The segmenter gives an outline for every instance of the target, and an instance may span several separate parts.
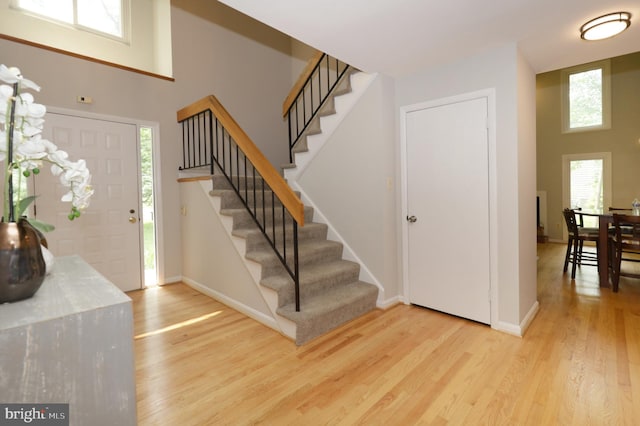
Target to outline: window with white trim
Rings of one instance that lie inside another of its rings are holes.
[[[609,129],[611,125],[611,106],[610,62],[606,60],[565,69],[561,71],[562,83],[562,129],[564,133],[580,131]]]
[[[13,0],[12,6],[16,9],[26,13],[75,27],[82,30],[94,32],[121,40],[126,40],[126,34],[129,0]]]

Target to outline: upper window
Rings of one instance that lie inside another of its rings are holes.
[[[125,40],[125,19],[127,15],[124,7],[128,0],[14,0],[14,7],[23,11],[68,24],[80,29],[94,31]]]
[[[562,95],[563,99],[562,106],[562,118],[563,132],[570,132],[590,130],[598,130],[610,128],[610,65],[608,60],[565,69],[562,72]]]

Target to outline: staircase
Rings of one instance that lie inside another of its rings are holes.
[[[225,228],[270,311],[271,316],[256,318],[295,340],[296,344],[301,345],[375,308],[381,286],[299,186],[298,179],[306,167],[373,80],[372,76],[345,68],[339,71],[340,63],[324,54],[318,54],[310,62],[284,103],[283,110],[289,121],[289,133],[298,141],[290,152],[291,164],[283,165],[284,173],[277,172],[220,102],[211,94],[177,111],[177,120],[182,126],[183,145],[181,173],[191,174],[185,181],[199,180],[202,189],[209,194],[214,211]],[[210,170],[212,186],[190,173],[202,171],[205,167]],[[312,115],[302,117],[302,127],[298,128],[299,113],[307,110],[307,101],[311,102]],[[326,90],[312,89],[316,78],[327,83]],[[296,108],[295,119],[291,117],[292,108]],[[221,292],[217,297],[226,298]]]
[[[343,244],[327,239],[327,224],[313,222],[313,208],[305,207],[305,226],[300,228],[298,233],[299,245],[300,292],[301,308],[299,312],[295,310],[293,281],[232,188],[224,177],[214,176],[211,196],[219,198],[219,213],[232,219],[231,231],[233,236],[245,239],[245,259],[260,265],[259,285],[268,304],[274,304],[270,308],[276,315],[282,317],[278,322],[285,333],[287,329],[291,329],[297,345],[301,345],[318,336],[375,308],[378,292],[377,286],[359,281],[360,268],[357,263],[342,259]],[[265,215],[271,215],[271,197],[268,192],[265,197]],[[282,318],[293,323],[294,328],[282,323]],[[262,204],[261,196],[257,203]],[[281,223],[281,217],[275,220]],[[250,189],[254,184],[248,183]],[[276,216],[279,210],[275,208]],[[273,293],[275,298],[268,294]]]
[[[244,249],[239,249],[250,269],[255,270],[255,264],[259,265],[259,272],[253,274],[259,288],[281,331],[301,345],[375,308],[378,295],[378,286],[360,280],[361,270],[359,263],[343,258],[344,244],[327,238],[329,225],[314,221],[314,209],[308,206],[304,207],[305,225],[298,229],[300,288],[300,310],[296,312],[294,285],[291,277],[225,177],[221,175],[213,175],[213,188],[209,193],[215,200],[213,204],[222,219],[226,218],[227,228],[233,236],[244,241]],[[301,160],[302,168],[293,163],[282,166],[295,182],[296,174],[308,164],[322,143],[313,138],[326,137],[343,117],[337,117],[349,102],[354,103],[357,99],[351,99],[353,72],[349,72],[335,89],[294,150],[295,161]],[[282,223],[281,207],[276,199],[276,209],[271,208],[273,201],[269,191],[262,196],[261,191],[252,192],[254,186],[262,187],[259,180],[234,177],[234,181],[241,180],[240,187],[247,188],[251,204],[264,205],[264,210],[258,209],[256,216],[266,215],[270,219],[275,214],[277,231]],[[286,232],[286,238],[290,239],[292,232]]]

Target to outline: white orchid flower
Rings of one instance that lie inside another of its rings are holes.
[[[63,152],[67,156],[66,152],[62,151],[58,151],[58,150],[57,146],[50,141],[46,139],[42,139],[42,142],[45,146],[45,148],[49,156],[51,157],[51,155],[59,152]]]
[[[14,211],[8,207],[20,205],[20,192],[13,192],[15,199],[9,200],[8,182],[12,169],[20,169],[26,177],[32,172],[36,174],[45,162],[51,164],[51,171],[69,191],[62,196],[62,201],[71,202],[72,208],[68,217],[72,220],[80,216],[80,212],[88,207],[90,198],[94,192],[91,183],[91,175],[84,160],[70,161],[67,152],[61,150],[52,142],[42,138],[46,106],[35,103],[33,94],[21,92],[25,89],[41,90],[39,86],[22,76],[18,68],[10,68],[0,64],[0,81],[7,84],[0,84],[0,161],[5,162],[5,185],[3,211],[3,217],[14,221]],[[8,157],[8,151],[12,151],[12,158]],[[9,128],[13,128],[12,134],[8,133]]]
[[[28,121],[24,121],[21,127],[21,130],[24,136],[28,138],[41,134],[42,130],[42,127],[34,126],[32,126]]]
[[[29,103],[27,106],[28,112],[27,117],[32,118],[41,118],[45,116],[46,112],[46,108],[44,105],[35,103]]]
[[[0,79],[6,83],[11,84],[19,83],[20,86],[25,89],[31,89],[37,91],[41,90],[39,86],[33,82],[22,77],[20,70],[15,67],[8,68],[3,63],[0,67]]]
[[[89,198],[93,195],[94,191],[90,184],[91,178],[90,174],[86,173],[81,173],[82,179],[76,179],[70,187],[70,191],[64,194],[61,199],[64,202],[71,202],[74,207],[81,211],[86,209],[89,205]]]
[[[53,149],[50,148],[52,147],[48,147],[49,157],[50,161],[55,164],[57,163],[62,164],[66,164],[68,157],[68,153],[65,151],[61,150],[57,150],[57,148],[55,145],[51,144]],[[60,173],[54,173],[56,176]]]
[[[33,97],[29,94],[20,95],[16,101],[15,116],[18,117],[25,117],[42,118],[46,113],[46,108],[44,105],[33,103]]]
[[[0,101],[2,101],[2,103],[6,103],[7,101],[13,97],[13,87],[12,87],[8,85],[0,85]]]
[[[35,135],[34,137],[26,139],[21,143],[16,145],[15,150],[16,155],[21,156],[26,159],[39,159],[43,158],[47,156],[45,149],[45,145],[39,137],[41,135]]]

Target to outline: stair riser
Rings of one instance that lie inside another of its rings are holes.
[[[273,214],[275,213],[275,228],[277,233],[282,234],[282,219],[283,213],[281,208],[275,210],[275,212],[268,208],[263,214],[262,210],[256,211],[256,216],[259,222],[264,225],[270,233],[274,226]],[[246,210],[234,210],[231,216],[233,217],[233,230],[246,229],[252,229],[257,226],[251,214]],[[293,233],[293,226],[292,228],[293,219],[285,212],[285,222],[287,233]],[[305,207],[305,222],[311,222],[313,218],[313,209]]]
[[[306,152],[309,150],[306,136],[302,136],[294,146],[292,150],[293,153],[299,153]]]
[[[335,246],[327,247],[308,253],[299,253],[298,265],[300,270],[302,270],[306,267],[320,263],[336,261],[342,259],[342,246],[336,244]],[[280,261],[274,256],[270,262],[261,262],[261,279],[263,279],[276,274],[287,274],[286,270]],[[287,263],[292,270],[294,266],[293,246],[288,254]],[[251,254],[247,253],[247,258],[251,259]]]
[[[263,187],[262,182],[262,178],[256,176],[255,179],[252,177],[236,176],[231,177],[233,181],[233,185],[243,190],[246,188],[251,189],[255,187],[261,190]],[[220,174],[215,174],[217,175],[212,176],[212,188],[215,190],[232,190],[233,188],[225,176]],[[266,190],[269,188],[265,185],[264,188]]]
[[[378,290],[374,286],[370,286],[366,291],[362,291],[359,296],[350,298],[342,303],[332,304],[333,308],[314,315],[313,320],[304,319],[304,315],[297,315],[303,312],[297,313],[292,311],[292,305],[288,305],[277,309],[277,313],[296,322],[297,326],[296,335],[296,344],[301,345],[318,336],[336,328],[344,323],[375,309]],[[304,301],[301,311],[304,311]]]
[[[305,343],[314,337],[325,333],[349,321],[375,309],[376,303],[377,293],[371,293],[364,295],[359,299],[346,306],[342,306],[314,317],[313,322],[303,322],[298,324],[296,344],[301,345]],[[282,314],[279,310],[278,313]]]
[[[300,293],[301,301],[318,295],[325,294],[335,288],[357,281],[359,276],[359,268],[352,268],[354,269],[342,270],[319,277],[315,277],[312,281],[302,279],[300,285]],[[290,286],[279,290],[278,293],[278,306],[281,307],[294,302],[295,298],[295,293],[293,281],[294,280],[290,279]]]
[[[312,226],[306,225],[303,227],[298,227],[298,239],[300,245],[308,242],[315,241],[326,240],[328,227],[324,226]],[[263,250],[271,246],[262,233],[256,232],[245,237],[246,243],[246,251],[248,252],[260,250]],[[293,232],[287,232],[286,238],[286,242],[289,247],[293,244]],[[269,230],[268,235],[272,234]]]

